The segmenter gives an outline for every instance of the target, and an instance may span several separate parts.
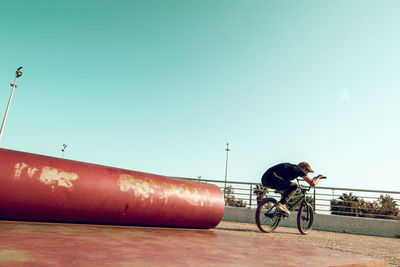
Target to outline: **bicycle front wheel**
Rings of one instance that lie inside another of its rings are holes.
[[[300,207],[298,211],[297,219],[297,223],[298,229],[301,234],[308,234],[311,230],[313,224],[314,216],[314,212],[312,207],[309,203],[303,202]]]
[[[277,203],[276,199],[270,198],[265,198],[258,206],[256,211],[256,215],[255,217],[257,226],[261,232],[269,233],[275,230],[278,226],[281,220],[281,216],[275,207]]]

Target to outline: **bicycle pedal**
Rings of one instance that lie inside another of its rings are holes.
[[[283,215],[282,216],[283,219],[288,219],[289,217],[289,215],[287,214],[285,214]]]

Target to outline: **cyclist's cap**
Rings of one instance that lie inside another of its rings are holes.
[[[309,172],[314,173],[314,170],[312,170],[309,163],[305,162],[300,162],[298,165],[299,167],[304,168],[309,171]]]

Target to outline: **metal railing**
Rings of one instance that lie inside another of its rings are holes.
[[[400,191],[387,191],[359,189],[328,187],[317,187],[311,188],[307,195],[313,198],[314,212],[321,214],[326,214],[351,216],[375,218],[392,219],[400,220],[400,209],[399,205],[400,199]],[[238,205],[242,204],[247,208],[257,208],[257,196],[253,191],[259,183],[239,182],[227,181],[225,186],[229,189],[226,191],[231,199],[233,198]],[[189,178],[183,178],[205,183],[216,184],[224,193],[225,181]],[[281,194],[274,193],[275,189],[268,189],[267,196],[279,199]]]

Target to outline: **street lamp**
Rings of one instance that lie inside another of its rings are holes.
[[[18,68],[16,72],[16,76],[14,82],[10,84],[12,88],[11,94],[9,100],[5,114],[3,120],[2,125],[0,131],[0,141],[1,139],[4,128],[8,113],[12,98],[14,90],[17,86],[16,81],[16,79],[22,76],[22,70],[21,72],[22,67],[22,66]]]
[[[226,190],[227,177],[228,161],[228,152],[230,151],[229,147],[229,143],[227,143],[226,146],[227,146],[225,150],[226,150],[226,162],[225,175],[225,179],[224,192],[224,196],[225,198]]]
[[[63,144],[63,147],[61,151],[62,151],[62,159],[64,157],[64,153],[66,149],[67,145],[65,144]]]

